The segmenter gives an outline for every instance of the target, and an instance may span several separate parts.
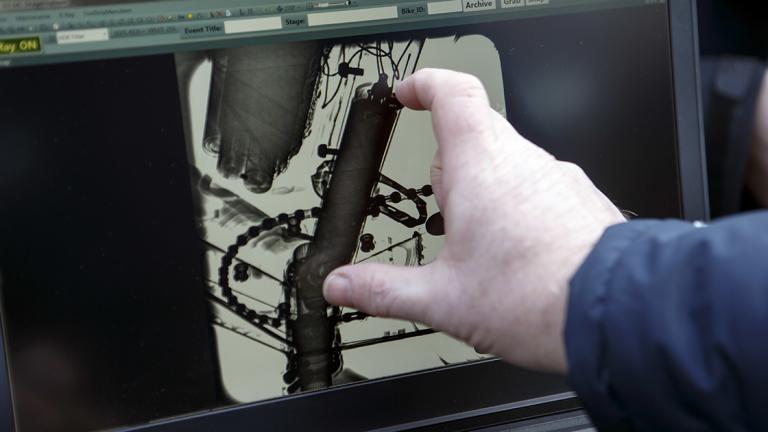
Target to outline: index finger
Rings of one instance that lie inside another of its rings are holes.
[[[397,98],[404,105],[412,109],[431,111],[433,129],[446,164],[453,160],[457,161],[471,159],[482,149],[494,145],[497,137],[494,121],[494,113],[490,106],[487,94],[479,79],[469,74],[440,69],[421,69],[402,82],[396,91]]]

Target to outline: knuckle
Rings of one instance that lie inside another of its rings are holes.
[[[417,95],[421,95],[425,93],[427,89],[426,87],[430,80],[430,76],[433,75],[431,69],[426,69],[420,71],[411,77],[411,81],[414,91]]]
[[[486,98],[486,93],[485,88],[480,79],[473,75],[463,73],[459,73],[457,79],[457,81],[454,86],[454,90],[457,94],[465,97],[480,98]]]
[[[432,104],[432,100],[434,99],[434,92],[431,83],[434,82],[435,71],[432,69],[421,69],[409,78],[409,82],[411,86],[411,92],[422,107],[429,109]]]
[[[371,274],[368,280],[369,296],[368,300],[369,312],[374,315],[385,317],[390,315],[392,303],[392,292],[386,280],[379,275]]]
[[[479,78],[470,74],[460,72],[437,69],[426,68],[420,70],[412,76],[413,86],[417,93],[424,94],[431,93],[431,90],[435,89],[435,93],[443,93],[447,92],[454,96],[485,99],[487,97],[485,87]]]

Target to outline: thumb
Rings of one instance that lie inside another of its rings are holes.
[[[432,303],[430,296],[430,287],[429,266],[417,267],[403,267],[381,264],[366,263],[341,267],[333,271],[325,280],[323,290],[326,300],[333,304],[352,307],[373,316],[397,318],[422,322],[430,315],[428,309]]]

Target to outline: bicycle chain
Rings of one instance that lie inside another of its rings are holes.
[[[221,264],[219,268],[219,283],[221,294],[225,299],[230,310],[250,322],[278,329],[286,319],[289,311],[285,302],[278,305],[278,317],[259,313],[242,303],[232,289],[229,278],[230,269],[238,254],[240,249],[263,233],[278,227],[287,227],[290,233],[300,233],[300,223],[307,219],[318,218],[320,207],[315,207],[310,210],[297,210],[291,215],[284,213],[274,218],[263,219],[260,224],[249,227],[246,232],[238,236],[235,243],[229,246],[221,260]],[[428,197],[433,194],[432,187],[427,185],[419,189],[409,189],[404,197],[397,191],[387,196],[383,195],[376,195],[371,198],[371,210],[381,202],[399,203],[403,199],[412,200],[418,196]],[[248,278],[247,271],[249,264],[241,262],[236,264],[233,279],[238,282],[245,282]],[[341,322],[348,322],[365,319],[369,316],[361,312],[346,313],[336,319]],[[371,211],[372,216],[376,216],[377,212]]]
[[[407,189],[404,194],[397,191],[392,192],[388,195],[380,194],[372,196],[369,208],[369,214],[373,216],[378,216],[379,213],[376,208],[385,204],[386,203],[392,203],[396,204],[401,202],[404,200],[414,201],[417,197],[429,197],[435,194],[431,185],[426,185],[419,189]]]
[[[229,281],[230,268],[238,255],[240,249],[263,233],[278,227],[286,226],[290,232],[300,233],[300,224],[303,220],[317,218],[320,211],[319,206],[309,210],[298,210],[290,215],[283,213],[274,218],[263,219],[260,224],[249,227],[246,232],[238,236],[235,243],[229,246],[221,260],[221,264],[219,268],[219,282],[221,294],[225,299],[230,310],[250,322],[264,326],[279,328],[288,316],[287,304],[281,303],[278,307],[278,317],[259,313],[249,308],[234,294]],[[241,262],[235,265],[235,272],[234,279],[241,282],[247,280],[247,272],[248,264]]]

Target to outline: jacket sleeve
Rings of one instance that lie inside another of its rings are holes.
[[[708,227],[698,228],[689,223],[677,221],[635,221],[610,228],[573,278],[571,284],[565,332],[570,381],[596,425],[602,430],[768,430],[768,212],[757,212],[723,220]]]

